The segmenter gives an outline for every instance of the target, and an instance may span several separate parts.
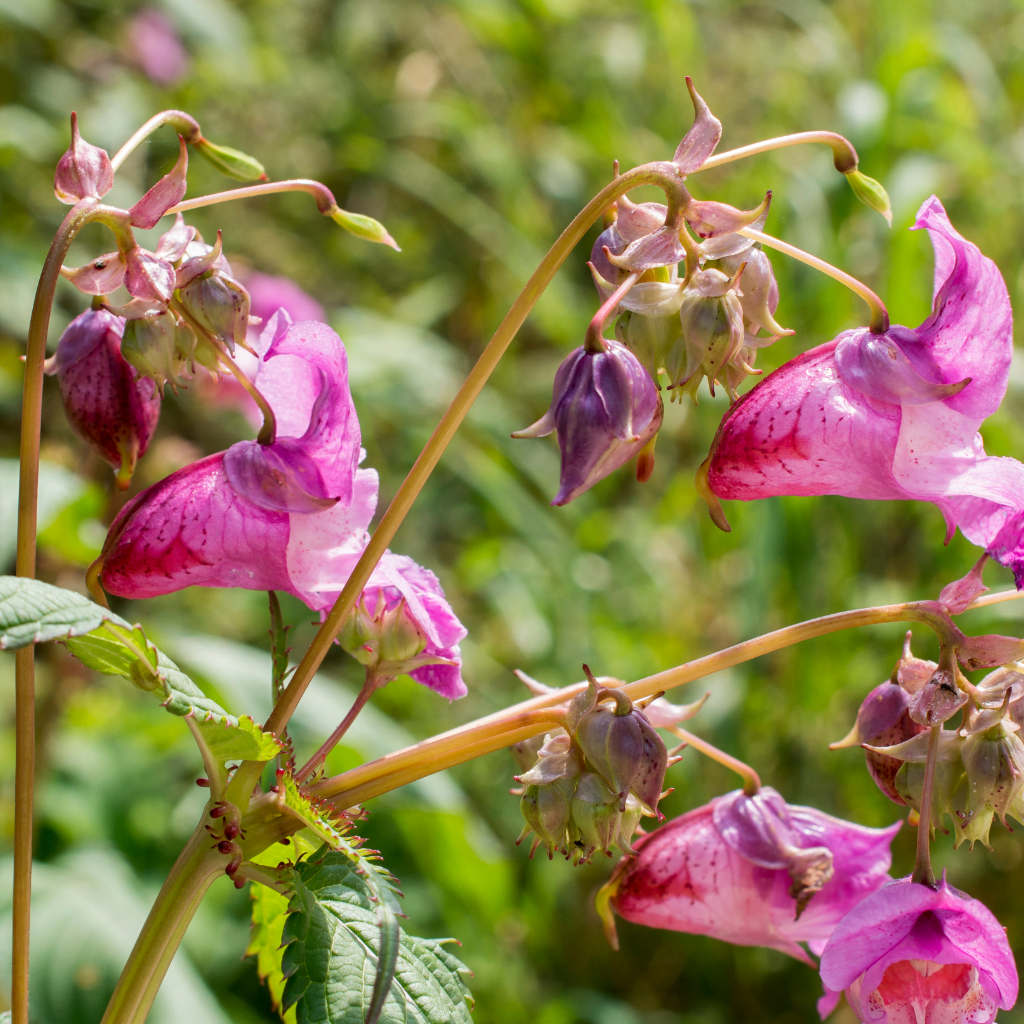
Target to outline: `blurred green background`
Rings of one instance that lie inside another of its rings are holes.
[[[37,272],[64,209],[52,198],[52,167],[67,144],[69,111],[77,109],[85,138],[113,151],[150,114],[169,105],[193,112],[210,138],[254,153],[273,176],[322,178],[345,207],[384,220],[404,252],[353,240],[317,214],[307,196],[280,196],[197,212],[193,221],[240,265],[293,278],[322,303],[347,344],[369,463],[380,471],[383,508],[468,367],[547,247],[612,169],[670,155],[692,116],[683,78],[689,73],[725,127],[722,149],[814,127],[845,132],[893,198],[894,228],[855,201],[824,148],[794,148],[691,178],[693,193],[748,208],[774,189],[769,230],[857,274],[885,297],[895,321],[915,325],[928,314],[932,261],[927,238],[906,232],[918,203],[936,191],[959,230],[1000,263],[1014,299],[1020,294],[1024,153],[1024,3],[992,0],[772,0],[765,2],[554,0],[262,0],[165,0],[158,8],[179,34],[189,59],[177,81],[159,86],[140,69],[130,3],[0,0],[0,457],[0,557],[12,568],[21,354]],[[565,509],[550,509],[558,465],[555,443],[508,438],[546,409],[554,367],[581,336],[596,303],[585,265],[593,231],[532,315],[401,530],[394,547],[436,570],[470,633],[464,647],[470,696],[452,706],[405,678],[380,693],[331,761],[335,771],[525,697],[513,667],[559,686],[578,680],[584,659],[599,672],[632,679],[799,619],[855,606],[931,596],[978,556],[959,535],[944,548],[942,517],[932,506],[800,498],[726,507],[734,532],[716,531],[691,483],[725,407],[724,398],[668,408],[652,480],[640,487],[624,469]],[[460,938],[482,1024],[704,1024],[816,1020],[817,975],[780,954],[621,924],[622,953],[608,950],[591,903],[612,862],[582,868],[526,858],[508,755],[501,752],[372,803],[365,831],[402,882],[410,931]],[[87,674],[60,647],[40,651],[38,858],[32,1002],[39,1022],[96,1022],[149,903],[201,808],[200,762],[184,726],[120,681]],[[899,817],[867,777],[859,752],[825,749],[848,730],[862,695],[888,675],[901,643],[896,625],[819,639],[675,692],[674,701],[713,695],[692,728],[750,763],[789,799],[876,826]],[[201,589],[121,608],[235,713],[269,709],[266,595]],[[243,960],[249,899],[218,882],[195,921],[151,1021],[254,1024],[275,1018],[252,961]],[[41,577],[77,589],[118,505],[110,471],[73,436],[50,381],[45,404]],[[859,300],[828,279],[773,256],[782,296],[777,319],[797,332],[763,354],[766,369],[866,318]],[[252,433],[242,417],[192,390],[166,399],[158,436],[136,475],[136,488]],[[987,902],[1024,952],[1023,839],[994,828],[992,852],[937,846],[952,881]],[[296,720],[296,735],[310,751],[341,715],[359,679],[354,663],[335,650]],[[727,771],[688,752],[671,774],[670,816],[736,786]],[[172,164],[177,144],[166,128],[127,162],[109,199],[127,205]],[[983,428],[989,453],[1024,456],[1024,366],[1016,365],[1004,407]],[[10,841],[13,656],[0,655],[0,836]],[[1013,604],[964,617],[971,632],[1021,632],[1024,611]],[[229,187],[208,165],[193,160],[189,195]],[[69,287],[60,290],[51,339],[86,303]],[[76,243],[72,264],[111,248],[98,226]],[[299,652],[313,633],[307,608],[285,605]],[[913,829],[896,838],[894,873],[911,868]],[[1009,572],[988,568],[992,586],[1010,586]],[[923,632],[916,653],[937,653]]]

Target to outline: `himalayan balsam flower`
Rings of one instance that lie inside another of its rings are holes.
[[[269,322],[258,343],[260,362],[255,382],[276,413],[278,439],[269,446],[246,440],[178,471],[135,497],[116,517],[104,547],[100,581],[109,593],[128,598],[156,597],[191,585],[288,591],[320,612],[328,608],[347,580],[368,540],[367,528],[377,505],[377,473],[358,466],[361,457],[359,424],[348,386],[346,353],[340,339],[328,326],[313,322],[295,323],[281,310]],[[415,677],[449,697],[464,694],[457,642],[465,635],[432,573],[388,552],[361,599],[372,608],[381,589],[397,588],[428,641],[455,666],[425,666]]]
[[[57,376],[66,414],[73,427],[117,472],[118,489],[127,489],[137,460],[146,451],[159,419],[161,400],[152,380],[137,375],[119,352],[125,321],[104,310],[90,309],[75,318],[61,336],[54,357],[47,362],[47,372]]]
[[[653,379],[632,353],[620,342],[604,340],[604,351],[590,352],[582,345],[565,359],[556,372],[551,406],[545,415],[533,425],[511,436],[519,438],[543,437],[556,430],[561,454],[561,473],[560,488],[552,504],[558,506],[566,504],[636,456],[659,429],[663,418],[663,404]]]
[[[173,26],[165,15],[151,8],[144,8],[131,19],[128,29],[128,42],[133,55],[146,76],[157,85],[168,87],[175,85],[183,79],[188,71],[188,56]]]
[[[886,829],[870,829],[840,820],[808,807],[787,805],[776,791],[764,786],[753,798],[737,790],[677,818],[636,842],[637,858],[623,863],[612,905],[624,919],[648,926],[711,936],[737,945],[758,945],[776,949],[807,963],[811,962],[799,943],[805,942],[818,954],[836,925],[851,908],[887,881],[891,857],[889,848],[900,822]]]
[[[823,1017],[830,1012],[840,991],[845,991],[850,1006],[863,1024],[910,1024],[920,1021],[948,1024],[992,1024],[999,1008],[1010,1009],[1017,999],[1018,979],[1014,960],[1003,928],[983,904],[943,882],[935,889],[905,878],[889,882],[852,909],[836,927],[821,956],[821,975],[827,996],[818,1004]]]
[[[730,410],[721,425],[706,466],[710,501],[716,498],[749,500],[777,495],[838,495],[875,499],[913,499],[931,501],[944,513],[950,537],[956,528],[1016,574],[1018,587],[1024,585],[1024,466],[1015,459],[986,456],[978,428],[997,409],[1006,390],[1012,354],[1012,315],[1006,287],[996,265],[953,229],[939,201],[934,196],[923,204],[914,227],[928,229],[935,251],[933,314],[916,330],[896,325],[880,336],[865,328],[847,331],[833,341],[804,353],[767,377]]]

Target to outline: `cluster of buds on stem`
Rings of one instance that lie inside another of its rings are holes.
[[[530,742],[512,749],[524,772],[514,778],[525,787],[521,792],[521,808],[526,824],[518,842],[534,832],[531,856],[542,842],[551,858],[557,848],[575,863],[587,862],[598,849],[610,856],[613,844],[632,855],[631,840],[643,815],[660,818],[658,810],[668,762],[666,746],[640,707],[634,705],[621,690],[601,687],[585,665],[589,688],[570,702],[562,729],[547,735],[540,746]]]

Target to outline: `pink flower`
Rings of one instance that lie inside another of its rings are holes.
[[[184,78],[188,70],[188,56],[170,21],[161,13],[150,8],[144,8],[131,19],[128,30],[129,44],[140,67],[149,79],[159,86],[174,86]]]
[[[820,952],[835,926],[851,908],[886,882],[891,859],[889,848],[900,822],[886,829],[870,829],[840,820],[808,807],[789,806],[775,790],[764,786],[753,798],[737,790],[667,823],[634,844],[638,856],[627,861],[611,903],[623,918],[647,926],[707,935],[739,945],[758,945],[776,949],[809,964],[813,963],[799,943],[806,942],[814,953]]]
[[[999,1008],[1010,1009],[1016,1001],[1018,986],[1017,969],[1003,928],[985,905],[948,885],[945,878],[937,889],[904,878],[890,882],[852,909],[836,927],[821,956],[821,977],[828,992],[846,991],[848,1002],[860,1021],[898,1024],[925,1021],[947,1024],[991,1024]],[[823,1000],[825,1010],[833,1000]]]
[[[111,526],[102,556],[101,583],[109,593],[128,598],[154,597],[194,585],[287,591],[317,610],[326,611],[343,587],[368,540],[367,528],[377,507],[377,472],[359,467],[361,457],[359,424],[347,383],[347,355],[339,337],[326,325],[309,321],[294,324],[283,309],[273,316],[258,341],[260,361],[254,382],[273,408],[277,421],[277,440],[269,446],[246,440],[173,473],[126,504]],[[448,697],[466,693],[459,674],[458,641],[465,635],[433,574],[405,558],[387,553],[375,572],[362,600],[375,605],[378,592],[396,588],[430,647],[456,665],[428,665],[416,670],[414,677]]]
[[[266,322],[280,308],[284,308],[294,321],[311,320],[324,321],[324,308],[289,278],[281,276],[273,276],[253,271],[243,282],[251,297],[250,313]]]
[[[1015,573],[1019,586],[1024,585],[1024,465],[1014,459],[986,456],[978,428],[997,409],[1006,390],[1012,353],[1012,314],[1005,285],[996,265],[953,229],[939,201],[933,196],[920,208],[914,228],[927,228],[936,253],[933,314],[916,330],[896,325],[880,336],[865,328],[845,332],[833,341],[806,352],[774,372],[736,403],[723,420],[707,463],[709,488],[718,498],[748,500],[772,496],[838,494],[856,498],[926,500],[938,505],[946,520],[950,537],[955,528]]]
[[[161,398],[151,379],[139,377],[121,355],[120,348],[125,321],[106,311],[89,309],[76,317],[61,335],[54,357],[47,364],[47,373],[56,374],[66,414],[73,427],[117,472],[118,489],[127,489],[138,457],[145,453],[159,420]]]

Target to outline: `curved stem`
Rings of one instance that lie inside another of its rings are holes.
[[[611,201],[639,185],[654,184],[666,190],[670,209],[684,202],[686,194],[676,165],[659,163],[637,167],[611,181],[574,219],[544,257],[475,364],[397,492],[331,610],[304,655],[284,693],[267,720],[266,729],[276,732],[287,724],[297,704],[357,600],[371,574],[468,411],[531,310],[565,259]],[[262,769],[257,762],[245,762],[234,774],[232,795],[246,804]]]
[[[528,716],[561,704],[586,689],[588,683],[580,683],[524,702],[315,784],[310,791],[342,808],[356,804],[426,776],[543,732],[546,726]],[[901,621],[922,621],[952,643],[962,642],[963,636],[936,601],[923,601],[847,611],[792,625],[634,682],[619,687],[633,702],[814,637],[860,626]]]
[[[44,366],[51,309],[62,262],[77,232],[93,215],[98,203],[92,198],[76,204],[68,213],[52,241],[38,283],[27,337],[21,423],[16,575],[30,578],[35,577],[40,436]],[[31,889],[35,739],[34,645],[16,651],[14,878],[13,897],[12,983],[11,988],[12,1024],[28,1024],[29,929]]]
[[[936,760],[940,733],[942,727],[941,723],[931,727],[930,731],[921,801],[917,840],[916,860],[912,878],[913,882],[935,887],[935,879],[930,855],[932,795]]]
[[[229,858],[218,852],[205,826],[209,816],[204,812],[203,817],[172,868],[156,899],[115,988],[101,1024],[144,1024],[155,997],[191,920],[208,888],[222,871]]]
[[[710,169],[741,159],[786,147],[811,143],[820,143],[829,145],[833,152],[834,162],[837,171],[845,174],[857,168],[858,156],[852,144],[844,137],[836,133],[827,131],[810,131],[773,138],[712,156],[702,164],[698,171]]]
[[[857,279],[823,260],[788,243],[750,228],[739,228],[738,233],[786,254],[816,269],[844,285],[866,302],[871,312],[870,330],[876,334],[882,334],[889,329],[889,318],[887,310],[879,296]]]
[[[112,169],[116,172],[130,154],[144,141],[160,127],[167,124],[173,125],[178,134],[185,138],[185,142],[194,144],[202,138],[199,123],[185,112],[178,110],[165,110],[148,119],[129,139],[118,151],[111,160]]]
[[[595,353],[604,352],[606,348],[603,332],[606,321],[624,297],[638,280],[640,275],[637,271],[629,274],[626,278],[600,307],[589,324],[585,339],[584,347],[588,353]]]
[[[322,183],[308,179],[295,179],[243,187],[183,201],[167,210],[165,216],[231,201],[270,194],[298,191],[307,193],[313,196],[321,213],[329,216],[338,209],[333,193]]]
[[[672,753],[678,752],[684,746],[688,746],[723,765],[738,774],[744,780],[743,790],[746,795],[753,796],[759,791],[761,783],[758,773],[750,766],[716,747],[690,732],[676,725],[671,725],[666,728],[685,742]]]

